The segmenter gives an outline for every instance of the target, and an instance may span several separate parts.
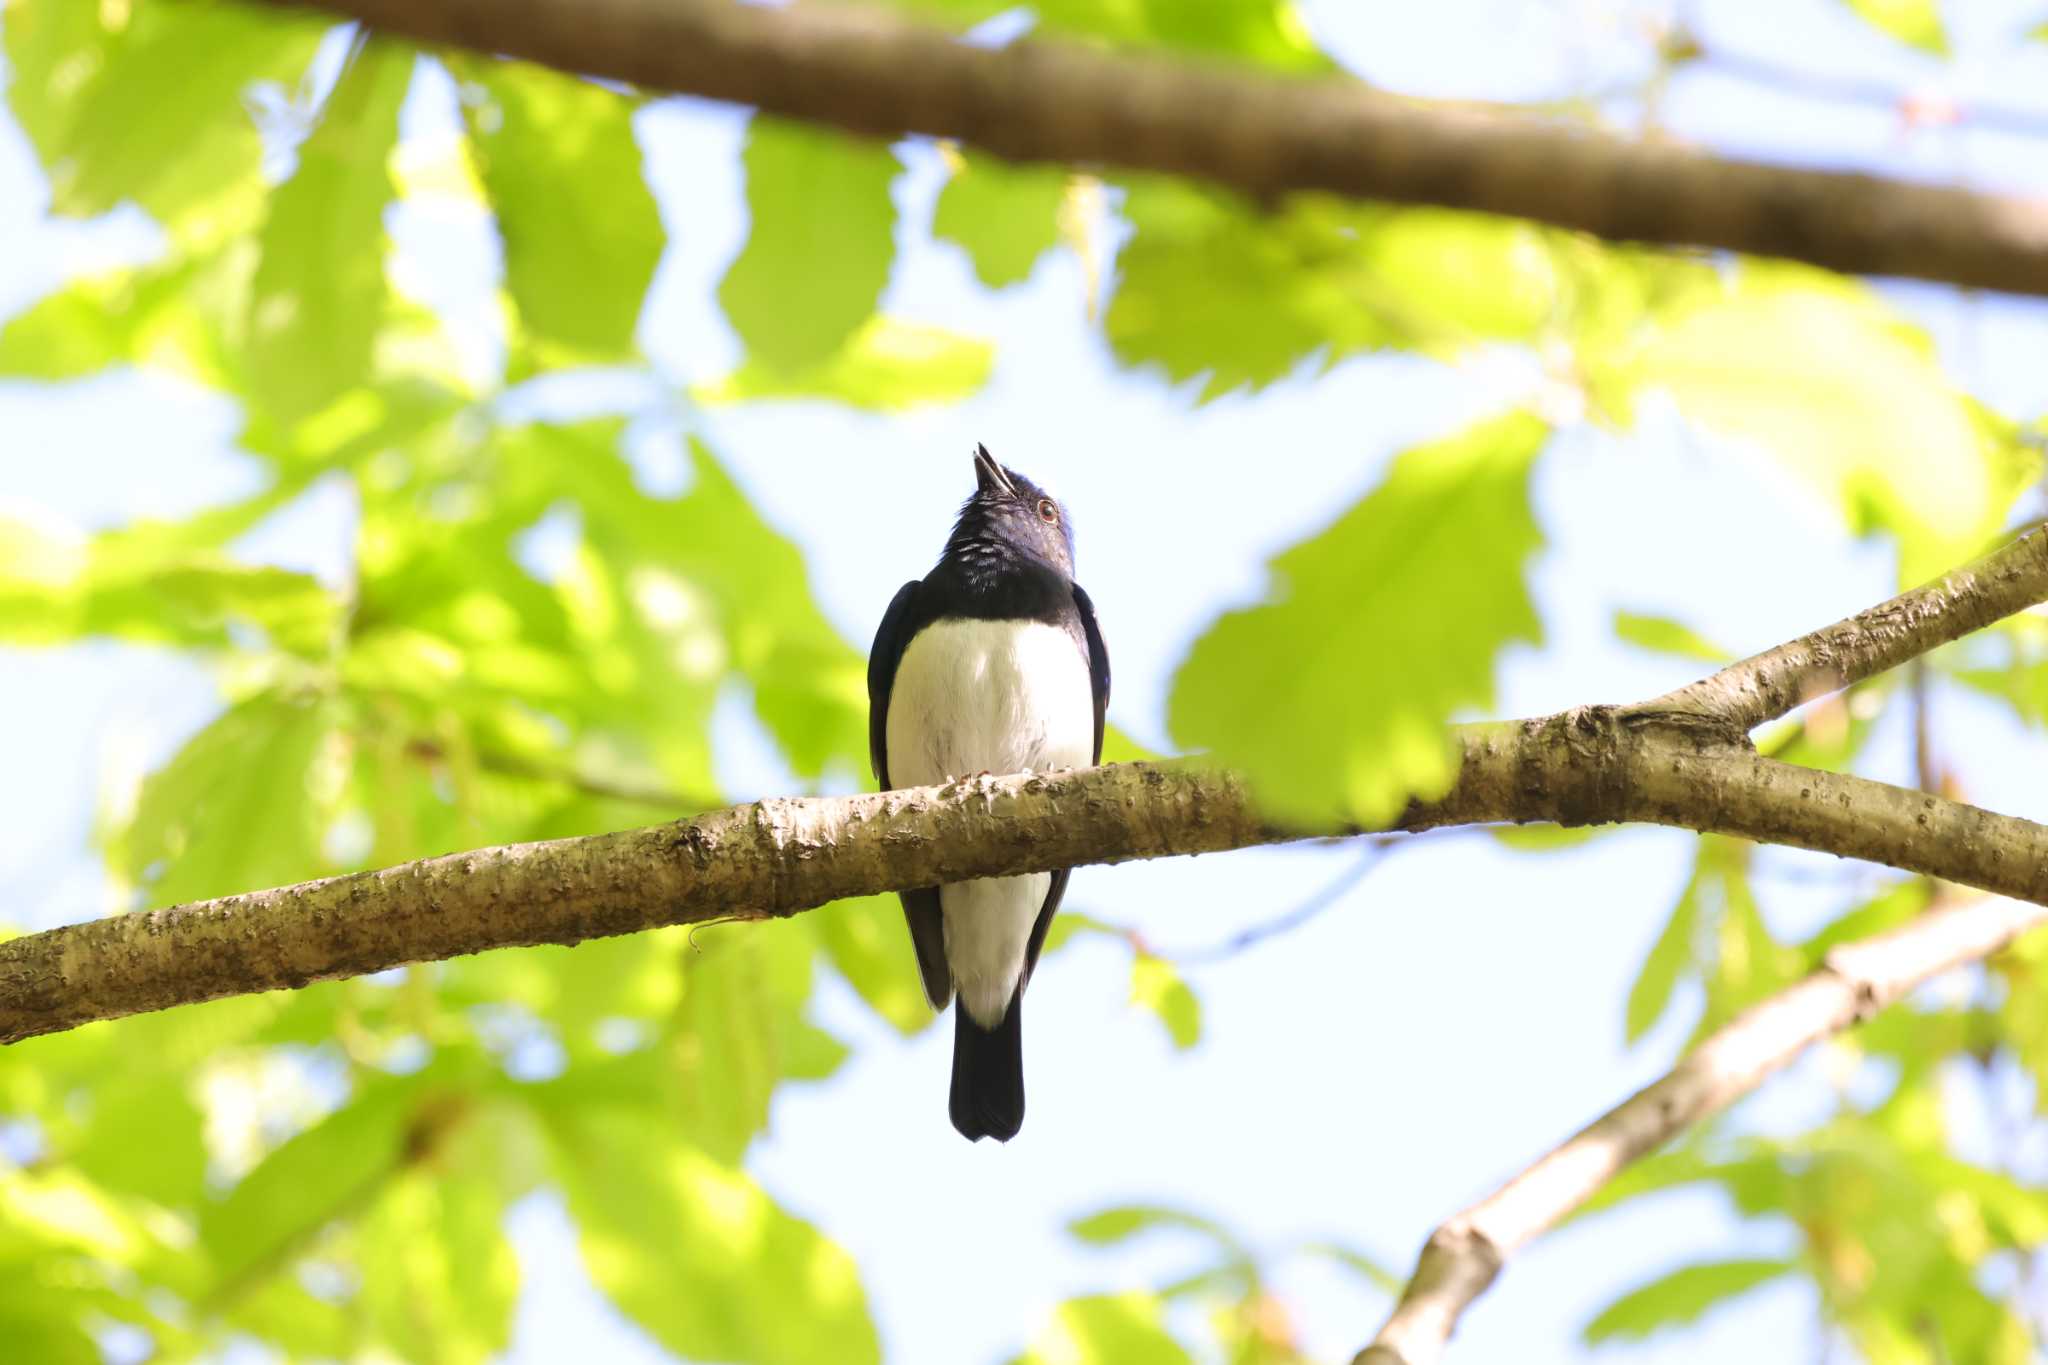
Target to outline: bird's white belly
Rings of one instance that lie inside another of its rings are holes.
[[[887,718],[887,757],[891,784],[900,787],[932,784],[985,772],[1000,774],[1087,766],[1093,759],[1094,701],[1087,664],[1074,639],[1062,629],[1040,622],[949,620],[931,624],[914,637],[897,666]],[[1026,943],[1051,881],[1048,873],[978,880],[940,888],[947,963],[963,1003],[975,1020],[989,1028],[1000,1022],[1022,970]]]

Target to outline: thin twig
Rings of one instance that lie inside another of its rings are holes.
[[[2048,110],[2034,110],[1986,101],[1957,98],[1860,78],[1815,72],[1783,65],[1758,55],[1716,45],[1700,47],[1692,69],[1709,71],[1802,97],[1857,104],[1892,112],[1912,126],[1965,125],[2025,137],[2048,137]]]
[[[2048,922],[2048,906],[1987,897],[1928,912],[1897,930],[1830,950],[1822,966],[1798,983],[1754,1006],[1705,1040],[1668,1074],[1604,1115],[1482,1201],[1445,1222],[1433,1233],[1395,1310],[1372,1344],[1356,1357],[1355,1365],[1431,1365],[1442,1356],[1461,1313],[1487,1286],[1516,1250],[1569,1215],[1631,1163],[1755,1088],[1815,1042],[1867,1018],[1934,976],[1989,955],[2028,929]]]
[[[1395,838],[1381,837],[1364,841],[1364,851],[1331,881],[1288,910],[1249,927],[1217,943],[1189,949],[1150,949],[1156,954],[1178,965],[1204,965],[1229,960],[1268,940],[1296,930],[1339,903],[1374,870],[1387,852],[1403,841]]]
[[[1721,718],[1747,731],[1812,700],[1888,670],[2048,598],[2048,535],[2030,531],[1996,550],[1929,583],[1837,623],[1725,667],[1709,677],[1653,699],[1636,709],[1690,712]]]
[[[725,802],[714,795],[686,793],[667,788],[593,777],[568,766],[556,766],[500,752],[480,751],[474,756],[477,767],[502,775],[561,785],[590,796],[670,812],[695,812],[719,808]],[[432,763],[449,758],[447,746],[435,739],[418,737],[406,741],[405,752],[411,756]]]

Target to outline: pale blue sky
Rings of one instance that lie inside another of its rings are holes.
[[[1192,1247],[1168,1241],[1119,1256],[1090,1253],[1064,1236],[1064,1220],[1112,1201],[1159,1201],[1218,1216],[1262,1247],[1335,1236],[1405,1268],[1430,1226],[1668,1065],[1683,1027],[1622,1047],[1621,999],[1686,874],[1692,840],[1671,831],[1628,831],[1547,857],[1506,854],[1483,835],[1437,835],[1397,851],[1327,915],[1230,962],[1191,971],[1206,1012],[1203,1044],[1177,1057],[1155,1022],[1129,1008],[1122,952],[1084,940],[1034,979],[1027,1050],[1031,1119],[1009,1147],[962,1144],[943,1118],[948,1030],[901,1042],[838,987],[825,990],[818,1015],[858,1051],[831,1083],[785,1089],[749,1164],[772,1191],[855,1253],[893,1361],[933,1365],[1006,1359],[1068,1294],[1151,1284],[1183,1265]],[[1119,372],[1084,317],[1082,271],[1062,249],[1023,286],[992,297],[920,226],[903,229],[889,308],[1001,342],[993,383],[961,406],[887,418],[798,404],[703,414],[696,420],[772,521],[806,545],[819,601],[862,646],[896,585],[925,569],[967,484],[966,452],[980,439],[1074,508],[1080,573],[1100,607],[1117,667],[1116,720],[1159,743],[1170,677],[1188,642],[1219,609],[1257,593],[1264,557],[1321,524],[1371,484],[1391,453],[1513,400],[1516,370],[1377,356],[1198,409],[1152,376]],[[1607,630],[1616,606],[1660,610],[1740,649],[1759,648],[1880,599],[1894,586],[1888,553],[1846,541],[1832,513],[1751,459],[1652,418],[1629,440],[1573,431],[1542,462],[1537,507],[1550,545],[1535,569],[1546,642],[1503,663],[1501,714],[1643,696],[1684,680],[1688,667],[1617,646]],[[105,898],[89,835],[97,793],[167,755],[219,705],[202,669],[137,648],[99,644],[0,655],[0,876],[10,913],[39,926],[95,914]],[[252,484],[226,404],[156,378],[125,375],[54,389],[0,383],[0,509],[84,529],[190,509]],[[1330,50],[1381,85],[1425,95],[1541,99],[1627,79],[1642,67],[1634,26],[1661,8],[1585,0],[1363,6],[1323,0],[1304,12]],[[1789,1250],[1789,1228],[1737,1227],[1710,1196],[1676,1194],[1546,1239],[1511,1266],[1459,1335],[1456,1360],[1576,1360],[1578,1328],[1620,1290],[1684,1261]],[[1703,72],[1676,81],[1665,110],[1678,133],[1753,155],[2030,189],[2048,188],[2048,142],[1950,131],[1903,133],[1885,112],[1796,98]],[[735,152],[743,114],[691,100],[649,108],[639,126],[673,237],[642,331],[649,353],[684,381],[716,376],[737,354],[710,291],[745,233]],[[1871,34],[1826,0],[1754,7],[1726,1],[1689,7],[1708,37],[1813,69],[1988,96],[2048,113],[2048,44],[2018,55],[2009,34],[2044,2],[1950,4],[1958,57],[1946,67]],[[1172,947],[1210,944],[1288,907],[1336,874],[1353,853],[1292,849],[1081,871],[1068,903]],[[539,1197],[514,1216],[527,1286],[513,1360],[656,1358],[583,1280],[558,1205]],[[2018,417],[2043,411],[2048,306],[1894,288],[1973,390]],[[17,131],[0,119],[0,313],[149,236],[134,223],[59,226],[40,219],[43,188]],[[1943,698],[1936,734],[1978,801],[2046,819],[2041,742],[1969,698]],[[1616,1359],[1810,1361],[1818,1355],[1812,1296],[1786,1286]],[[1280,1278],[1319,1357],[1346,1359],[1377,1324],[1385,1303],[1340,1273],[1298,1262]],[[400,274],[463,308],[491,283],[477,225],[407,214]],[[327,487],[244,542],[245,555],[331,572],[347,553],[348,496]],[[735,797],[785,789],[776,759],[733,707],[719,733],[724,770]],[[1749,1122],[1797,1123],[1824,1095],[1810,1063],[1749,1105]],[[1765,877],[1764,911],[1790,933],[1833,903],[1810,883]],[[923,224],[940,179],[932,153],[914,150],[898,189],[905,224]],[[1904,734],[1877,741],[1878,775],[1906,775]],[[667,444],[657,426],[642,453],[657,478]],[[1837,865],[1772,852],[1771,868]]]

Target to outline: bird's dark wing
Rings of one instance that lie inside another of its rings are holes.
[[[1072,590],[1085,640],[1094,702],[1094,740],[1093,761],[1100,764],[1103,746],[1107,706],[1110,694],[1111,676],[1109,657],[1096,617],[1092,601],[1077,583]]]
[[[886,724],[893,683],[900,660],[914,630],[913,618],[919,582],[911,581],[899,589],[882,618],[870,651],[867,676],[870,705],[870,749],[872,770],[883,790],[891,786],[887,766]]]
[[[1108,655],[1091,599],[1077,583],[1072,590],[1087,654],[1094,708],[1093,762],[1101,761],[1110,685],[1110,667]],[[1027,942],[1023,980],[1027,981],[1038,959],[1051,922],[1063,898],[1070,876],[1070,869],[1062,869],[1053,873],[1046,897]]]
[[[886,611],[872,645],[868,665],[871,766],[882,790],[892,786],[888,772],[886,727],[893,682],[903,652],[921,623],[917,602],[919,583],[914,581],[903,585]],[[943,1010],[951,1000],[952,987],[944,953],[943,919],[939,893],[935,887],[900,892],[925,994],[933,1010]]]

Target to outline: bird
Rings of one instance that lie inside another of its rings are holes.
[[[877,628],[868,663],[871,762],[881,790],[938,784],[969,776],[1085,767],[1101,762],[1111,668],[1093,602],[1074,579],[1073,531],[1063,504],[978,444],[973,455],[976,490],[968,497],[933,569],[898,590]],[[1007,1142],[1019,1132],[1024,1112],[1020,1002],[1069,881],[1071,868],[900,892],[925,995],[936,1012],[957,998],[948,1116],[963,1137]]]

